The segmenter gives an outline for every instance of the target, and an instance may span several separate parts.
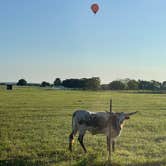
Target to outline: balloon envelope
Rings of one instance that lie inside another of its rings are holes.
[[[91,6],[91,10],[96,14],[98,12],[99,8],[98,4],[94,3],[96,4],[92,4]]]

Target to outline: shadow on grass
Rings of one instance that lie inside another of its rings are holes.
[[[66,161],[64,160],[55,161],[51,160],[49,162],[43,161],[39,161],[33,160],[22,158],[13,159],[5,160],[0,160],[0,166],[48,166],[52,164],[57,164],[61,165],[60,162],[64,162],[69,166],[166,166],[166,160],[157,161],[153,161],[142,163],[136,163],[122,164],[117,163],[113,162],[110,163],[109,161],[97,161],[97,159],[94,154],[93,156],[91,153],[91,155],[85,156],[75,164],[73,164],[72,160],[71,162],[67,159]]]
[[[129,164],[126,166],[165,166],[166,165],[166,161],[162,160],[164,161],[160,160],[162,161],[156,161],[141,163],[135,163]]]
[[[75,164],[74,166],[122,166],[122,165],[115,163],[112,162],[111,164],[109,161],[98,161],[96,155],[92,154],[88,154],[90,155],[83,157],[83,159],[82,159]]]
[[[166,164],[166,163],[162,162],[156,162],[142,163],[135,163],[127,165],[121,165],[117,163],[110,163],[112,164],[105,162],[106,163],[100,162],[96,163],[92,164],[94,163],[91,164],[83,164],[83,163],[75,165],[76,166],[165,166]]]
[[[107,161],[105,162],[99,162],[98,160],[98,162],[94,160],[95,161],[90,160],[92,161],[88,161],[84,159],[83,160],[79,162],[75,165],[73,166],[166,166],[166,161],[162,160],[164,161],[156,161],[141,163],[133,163],[127,164],[123,165],[125,164],[120,164],[113,162],[111,162],[111,163]]]
[[[166,94],[166,90],[162,90],[156,91],[158,90],[154,91],[149,91],[151,90],[147,91],[149,90],[145,91],[147,90],[143,91],[144,90],[140,91],[142,90],[138,91],[124,91],[124,93],[137,94]]]
[[[22,158],[18,158],[16,159],[12,159],[4,160],[0,160],[0,166],[42,166],[46,165],[46,163],[39,161],[33,161],[26,159]]]

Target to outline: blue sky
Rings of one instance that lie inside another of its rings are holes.
[[[71,78],[77,78],[99,76],[104,84],[113,80],[123,78],[127,78],[152,80],[165,81],[166,70],[166,12],[165,8],[166,4],[166,0],[72,0],[68,1],[64,0],[6,0],[0,2],[0,82],[7,81],[16,81],[21,78],[25,78],[29,82],[40,82],[44,80],[51,82],[58,76],[62,79]],[[98,3],[100,7],[99,11],[95,16],[91,11],[90,6],[94,3]]]

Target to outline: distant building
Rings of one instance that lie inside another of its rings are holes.
[[[13,82],[8,82],[6,83],[5,83],[7,91],[8,90],[13,90],[13,86],[17,84]]]
[[[6,87],[7,90],[12,90],[13,89],[13,85],[11,84],[7,84]]]

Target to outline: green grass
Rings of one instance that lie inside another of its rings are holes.
[[[19,166],[25,165],[30,166],[42,165],[61,166],[66,166],[70,165],[79,166],[100,166],[109,165],[107,162],[106,139],[103,135],[92,136],[91,134],[87,133],[85,137],[85,142],[88,152],[85,156],[76,138],[74,146],[74,151],[71,155],[68,150],[68,136],[71,131],[71,117],[74,110],[82,108],[92,111],[109,111],[109,101],[111,97],[113,100],[113,111],[125,112],[136,111],[140,112],[127,121],[120,137],[118,138],[116,146],[116,151],[112,156],[112,166],[166,166],[166,161],[165,157],[166,153],[166,94],[149,94],[133,93],[110,91],[101,91],[97,92],[91,91],[68,91],[52,90],[37,88],[22,88],[14,87],[14,91],[7,91],[4,87],[0,87],[0,166],[10,165]]]

